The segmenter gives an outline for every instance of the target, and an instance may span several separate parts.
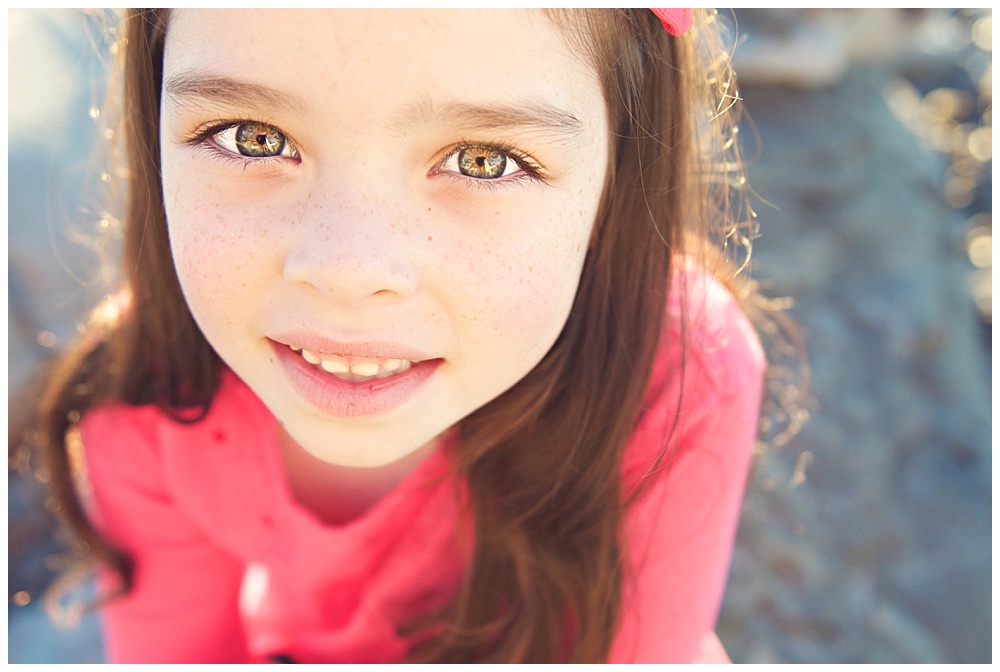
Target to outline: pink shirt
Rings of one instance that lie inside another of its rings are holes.
[[[433,454],[395,489],[366,513],[342,527],[324,524],[293,498],[284,475],[274,416],[236,376],[228,372],[207,418],[193,426],[173,423],[152,407],[108,406],[89,412],[80,425],[85,448],[88,510],[97,528],[135,558],[135,590],[102,609],[108,659],[113,662],[253,662],[281,653],[301,662],[390,662],[403,660],[407,643],[397,635],[396,625],[444,604],[458,587],[465,556],[454,532],[459,518],[455,482],[434,478],[448,472],[444,450]],[[689,284],[683,388],[679,320],[683,294],[673,282],[666,333],[647,394],[645,408],[627,448],[622,476],[626,494],[647,477],[646,490],[628,511],[624,533],[627,563],[623,592],[623,620],[612,649],[611,662],[683,662],[726,659],[712,633],[725,584],[758,417],[765,361],[755,334],[735,301],[716,281],[697,271],[679,274]],[[647,473],[667,440],[671,458],[654,474]]]

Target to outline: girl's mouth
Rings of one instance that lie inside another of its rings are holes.
[[[387,378],[404,372],[410,369],[413,364],[410,360],[394,358],[386,359],[364,358],[337,355],[321,354],[296,346],[288,346],[292,351],[297,353],[309,364],[347,382],[354,383],[363,383],[372,380]]]
[[[271,340],[271,346],[293,388],[307,401],[325,414],[346,417],[371,416],[389,412],[405,403],[422,389],[444,361],[440,358],[431,358],[405,346],[388,343],[324,344],[322,351],[288,343],[303,342],[296,338]],[[359,352],[364,354],[332,354],[339,352]]]

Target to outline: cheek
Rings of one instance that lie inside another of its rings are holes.
[[[265,226],[251,214],[235,209],[230,202],[192,186],[168,181],[165,175],[165,201],[171,252],[185,298],[202,329],[211,332],[213,323],[232,324],[235,320],[234,308],[250,305],[242,298],[259,289],[267,275],[263,272],[270,264],[263,251],[275,249],[274,241],[264,241]]]
[[[550,347],[564,327],[576,295],[583,266],[588,250],[602,192],[604,171],[598,167],[606,165],[606,156],[595,146],[594,170],[578,176],[574,188],[566,188],[560,194],[540,203],[532,211],[522,213],[523,224],[514,236],[498,248],[497,261],[503,264],[502,280],[484,303],[496,307],[494,315],[507,315],[505,332],[512,335],[537,337],[536,356],[540,358]],[[526,343],[526,338],[518,341]]]
[[[464,283],[467,309],[466,318],[482,332],[484,341],[500,342],[499,347],[514,347],[534,364],[549,349],[562,329],[573,303],[596,209],[581,208],[577,202],[577,211],[549,208],[527,219],[528,226],[520,226],[506,236],[493,237],[468,252],[469,258],[464,269],[459,267],[455,282]]]

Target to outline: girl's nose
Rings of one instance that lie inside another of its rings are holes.
[[[301,222],[295,244],[288,250],[284,266],[284,277],[288,282],[311,287],[333,302],[346,307],[356,307],[367,301],[394,301],[413,293],[418,287],[418,274],[415,256],[417,250],[406,227],[396,221],[402,215],[397,209],[385,207],[373,208],[370,201],[366,208],[328,206],[318,210],[326,214]]]

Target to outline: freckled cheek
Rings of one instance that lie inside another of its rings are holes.
[[[469,304],[475,306],[474,315],[480,324],[508,341],[512,335],[530,337],[546,350],[561,330],[574,300],[589,236],[589,221],[560,222],[549,220],[550,226],[544,235],[515,237],[503,244],[498,245],[469,267],[475,287],[466,286],[475,294]]]
[[[211,311],[216,311],[219,316],[228,315],[235,305],[247,306],[253,292],[258,291],[275,271],[275,265],[267,253],[275,249],[275,242],[262,234],[267,228],[264,222],[226,202],[188,198],[172,198],[167,195],[168,225],[173,258],[185,297],[197,317]]]

